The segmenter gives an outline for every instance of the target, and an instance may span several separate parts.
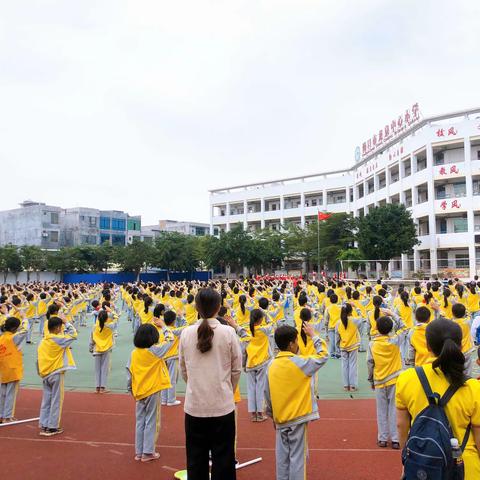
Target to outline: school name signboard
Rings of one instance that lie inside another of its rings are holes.
[[[418,103],[415,103],[412,107],[406,110],[405,113],[401,114],[396,118],[385,124],[383,128],[379,129],[377,133],[373,134],[369,139],[362,143],[362,146],[357,148],[355,153],[356,161],[358,161],[382,148],[386,143],[394,139],[404,132],[420,120],[420,113]]]

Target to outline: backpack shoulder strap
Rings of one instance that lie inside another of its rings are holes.
[[[444,408],[449,401],[457,391],[459,387],[460,386],[454,386],[450,385],[444,394],[440,399],[439,402],[439,406],[443,407]]]
[[[420,366],[416,367],[415,366],[415,370],[423,389],[428,400],[430,405],[436,405],[437,403],[436,397],[431,388],[423,368]]]
[[[462,452],[464,451],[470,435],[472,424],[471,426],[471,422],[467,427],[464,437],[463,442],[462,440],[461,448]]]

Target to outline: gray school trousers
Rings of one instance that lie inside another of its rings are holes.
[[[264,394],[267,378],[267,373],[268,363],[266,363],[257,368],[247,370],[247,385],[248,407],[248,413],[263,412],[264,410]]]
[[[305,480],[306,459],[308,451],[307,444],[307,422],[289,427],[276,429],[276,480]]]
[[[161,391],[161,399],[162,403],[171,403],[175,402],[176,398],[176,385],[178,378],[178,358],[172,359],[166,359],[165,361],[169,374],[170,380],[172,387]]]
[[[19,386],[19,381],[12,381],[14,382],[2,383],[0,387],[0,418],[7,419],[13,418],[15,414],[15,408],[16,398]]]
[[[110,362],[111,350],[103,353],[99,353],[94,355],[95,363],[95,380],[97,388],[102,387],[107,387],[107,380],[110,367]]]
[[[396,413],[395,396],[396,384],[381,388],[375,389],[378,433],[378,441],[388,441],[389,439],[393,442],[398,442],[399,440],[396,422]]]
[[[136,401],[136,421],[135,444],[135,449],[136,455],[147,454],[151,454],[155,453],[155,447],[160,427],[160,416],[161,412],[160,397],[160,392],[157,392],[143,399]]]
[[[51,375],[48,377],[43,379],[43,393],[40,412],[40,420],[39,422],[41,427],[53,429],[59,428],[60,425],[62,408],[64,395],[64,372]]]
[[[356,349],[352,351],[341,350],[342,367],[343,381],[343,385],[348,387],[349,386],[357,388],[358,386],[358,350]]]

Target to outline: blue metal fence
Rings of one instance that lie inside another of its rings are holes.
[[[65,273],[63,276],[63,283],[104,283],[106,282],[118,284],[136,282],[136,275],[132,272],[118,272],[116,273]],[[168,280],[173,281],[193,280],[208,281],[211,277],[211,271],[173,272],[161,271],[153,273],[140,273],[140,280],[146,282],[159,282]]]

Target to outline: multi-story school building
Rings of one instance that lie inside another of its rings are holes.
[[[425,118],[420,117],[417,104],[378,131],[355,151],[355,163],[351,168],[298,177],[282,179],[210,190],[210,232],[227,231],[240,222],[248,230],[267,227],[278,229],[290,222],[302,226],[316,219],[318,212],[347,212],[357,216],[366,215],[371,208],[389,203],[403,203],[412,213],[420,242],[411,256],[404,255],[390,262],[390,275],[405,278],[421,271],[428,275],[471,277],[480,271],[480,108],[461,111]],[[379,267],[369,262],[366,270],[374,270]]]

